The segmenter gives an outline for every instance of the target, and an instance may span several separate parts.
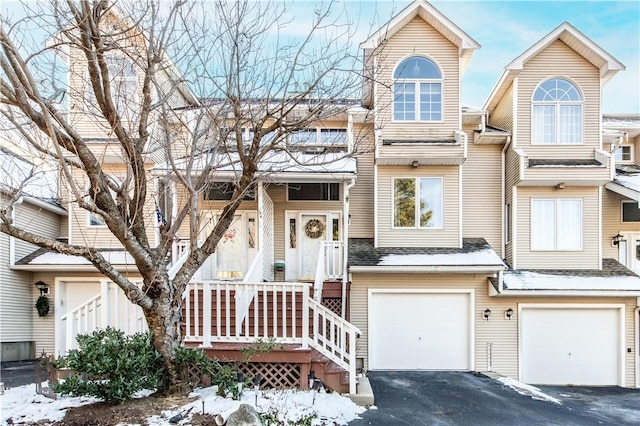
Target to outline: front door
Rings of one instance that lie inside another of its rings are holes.
[[[299,258],[299,279],[305,281],[313,281],[315,277],[321,242],[326,241],[329,234],[327,215],[323,214],[300,214],[300,225],[299,239],[300,243]]]

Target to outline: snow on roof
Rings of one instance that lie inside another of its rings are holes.
[[[297,173],[340,174],[355,174],[357,170],[356,158],[346,156],[345,152],[333,152],[315,153],[295,152],[289,153],[280,150],[269,152],[259,163],[259,173],[268,174],[293,174]],[[194,172],[202,169],[205,164],[225,164],[215,168],[219,172],[238,173],[240,165],[239,154],[232,152],[231,153],[204,155],[197,159],[192,168]],[[183,167],[191,160],[185,159],[174,162],[179,169]],[[168,165],[159,165],[153,168],[159,170],[166,170]]]
[[[591,290],[604,291],[627,290],[640,291],[640,277],[634,275],[618,276],[587,276],[547,274],[529,271],[522,271],[514,272],[510,271],[504,273],[503,278],[505,289],[512,290]]]
[[[610,125],[614,125],[617,127],[640,127],[640,115],[634,114],[603,114],[602,120],[604,126]]]
[[[636,175],[623,175],[617,174],[614,180],[615,184],[616,183],[627,188],[640,192],[640,174]]]
[[[63,254],[52,252],[47,252],[37,256],[28,263],[31,265],[90,265],[91,263],[86,259],[82,257]],[[124,251],[102,251],[101,254],[108,262],[115,265],[126,264],[134,264],[134,260],[128,252]]]
[[[448,266],[459,265],[468,265],[472,266],[479,265],[504,265],[499,256],[491,248],[479,251],[463,253],[437,254],[389,254],[382,257],[378,263],[378,266],[437,266],[444,265]]]

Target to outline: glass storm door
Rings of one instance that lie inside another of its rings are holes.
[[[216,278],[221,279],[242,279],[246,270],[247,260],[248,255],[247,250],[246,234],[245,230],[247,229],[245,218],[241,215],[236,215],[231,225],[223,235],[216,250],[217,255],[216,274]]]

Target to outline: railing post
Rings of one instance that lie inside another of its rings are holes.
[[[356,350],[355,352],[356,344],[356,338],[355,334],[352,329],[349,335],[349,389],[349,393],[355,395],[357,391],[356,386]]]
[[[302,309],[303,314],[302,317],[302,349],[309,349],[309,318],[310,314],[309,301],[309,288],[308,284],[303,286]]]
[[[203,316],[202,321],[203,325],[202,346],[205,347],[211,347],[211,316],[212,308],[211,310],[212,302],[210,283],[206,282],[203,285]],[[194,315],[199,315],[197,309],[194,310]]]
[[[101,312],[100,319],[101,323],[100,326],[105,328],[109,325],[111,309],[111,301],[109,298],[109,282],[106,280],[100,280],[101,290]]]

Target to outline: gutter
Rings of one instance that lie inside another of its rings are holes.
[[[467,273],[490,274],[494,274],[504,270],[506,265],[501,264],[499,265],[429,265],[409,266],[405,265],[391,266],[352,266],[348,268],[351,273],[387,273],[394,274],[447,273]]]
[[[343,264],[342,287],[342,295],[341,314],[342,318],[346,318],[346,290],[348,278],[348,233],[350,217],[349,198],[349,193],[356,183],[356,179],[352,179],[344,188],[343,218],[343,237],[345,242],[343,252]]]
[[[500,293],[495,294],[491,297],[507,297],[520,296],[537,297],[541,296],[545,297],[550,296],[559,297],[557,296],[576,297],[640,297],[640,290],[592,290],[505,290]]]

